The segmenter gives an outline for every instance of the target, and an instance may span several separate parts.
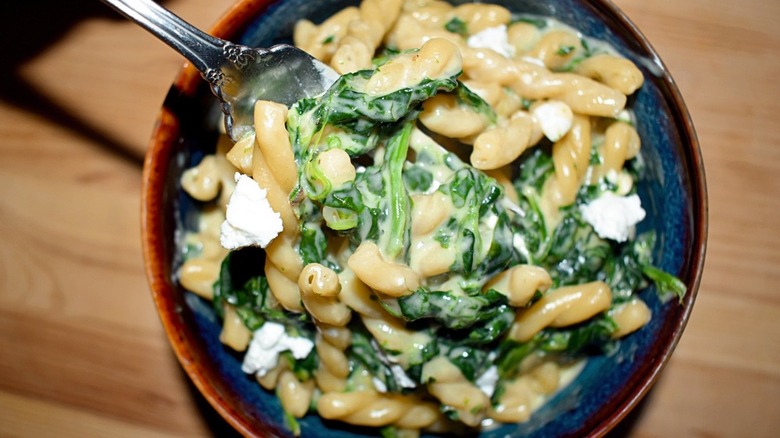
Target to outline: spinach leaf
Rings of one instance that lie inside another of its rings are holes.
[[[447,328],[458,332],[446,334],[452,339],[456,339],[467,345],[477,345],[490,343],[505,333],[509,328],[514,320],[514,310],[508,305],[506,296],[492,289],[483,294],[467,295],[456,294],[450,291],[431,291],[421,288],[411,294],[397,299],[402,317],[408,321],[415,321],[423,319],[432,319]]]
[[[490,352],[483,348],[473,347],[460,345],[456,342],[445,342],[441,343],[441,350],[443,355],[452,363],[458,367],[463,374],[469,381],[473,382],[489,368],[492,364]]]
[[[676,297],[681,304],[688,287],[677,277],[651,265],[644,265],[641,270],[649,279],[653,281],[657,289],[659,296],[663,299],[672,296]]]
[[[298,251],[301,256],[304,265],[311,263],[322,263],[326,256],[327,248],[327,237],[318,223],[306,222],[301,225],[300,232],[300,241]]]
[[[364,329],[353,329],[352,334],[352,343],[347,352],[349,359],[360,364],[364,367],[375,377],[384,383],[388,391],[393,392],[399,392],[403,389],[396,381],[391,370],[389,365],[382,360],[377,350],[371,341],[373,339],[369,333]]]
[[[614,251],[610,243],[598,237],[592,227],[582,219],[578,207],[566,207],[563,219],[554,232],[551,240],[549,253],[543,262],[551,267],[550,274],[553,279],[553,287],[584,283],[602,278],[601,272],[604,265],[614,260]]]
[[[471,167],[464,167],[457,170],[452,179],[438,189],[450,197],[453,205],[457,210],[453,215],[458,222],[449,221],[446,226],[436,231],[435,239],[447,246],[455,246],[459,254],[450,270],[462,274],[468,278],[488,278],[518,262],[519,258],[513,246],[513,232],[505,204],[499,202],[503,193],[502,187],[493,179],[488,177],[483,173]]]
[[[399,392],[410,391],[409,387],[404,387],[400,379],[408,382],[406,378],[397,376],[399,365],[392,362],[386,355],[391,352],[382,349],[367,330],[361,323],[352,323],[350,327],[352,334],[352,344],[347,350],[347,355],[350,362],[350,368],[353,372],[362,369],[367,370],[384,384],[389,392]],[[419,362],[410,363],[408,369],[404,370],[405,376],[415,384],[419,384],[421,377],[423,364],[429,361],[439,353],[439,344],[436,338],[431,335],[431,342],[423,347],[420,353]]]
[[[608,351],[614,347],[614,341],[611,340],[611,336],[617,328],[616,324],[608,315],[602,314],[584,323],[559,329],[547,328],[536,334],[531,340],[522,343],[511,340],[504,340],[498,348],[498,357],[496,361],[500,379],[510,379],[515,377],[523,360],[535,352],[540,351],[547,353],[561,354],[567,357],[576,357],[590,349],[594,349],[598,351]]]
[[[411,205],[403,179],[403,170],[408,151],[411,132],[414,127],[414,123],[407,123],[399,132],[388,141],[385,157],[386,179],[389,195],[386,202],[389,210],[389,236],[387,245],[383,252],[385,257],[396,259],[409,246],[409,231],[411,223],[410,215]]]
[[[457,101],[462,104],[472,107],[478,114],[480,114],[487,119],[489,125],[495,125],[497,122],[497,116],[494,109],[483,99],[477,94],[472,91],[464,84],[459,82],[458,86],[454,91]]]
[[[215,284],[212,304],[216,314],[220,317],[224,317],[223,308],[225,303],[232,305],[246,327],[253,331],[257,330],[267,321],[273,321],[283,324],[289,332],[313,337],[314,333],[313,324],[308,316],[304,314],[293,314],[280,308],[271,294],[267,280],[263,274],[264,258],[262,251],[257,248],[245,248],[229,253],[222,262],[219,279]]]
[[[627,250],[628,254],[624,257],[630,257],[634,262],[633,264],[634,272],[639,271],[646,278],[650,280],[655,284],[659,297],[664,300],[675,296],[681,304],[688,287],[679,278],[652,265],[652,256],[651,252],[656,240],[656,236],[654,232],[648,231],[639,236]],[[643,283],[640,287],[644,287]]]
[[[416,164],[408,164],[403,174],[403,178],[407,188],[411,192],[416,192],[418,193],[427,191],[431,186],[433,182],[433,174],[424,167]]]
[[[531,24],[539,29],[544,29],[548,24],[546,19],[540,17],[530,16],[524,16],[511,20],[511,24],[517,23],[519,22]]]
[[[456,76],[442,79],[424,79],[419,83],[409,87],[394,91],[388,94],[376,96],[370,95],[363,91],[367,82],[379,70],[364,70],[342,76],[318,99],[320,103],[314,112],[313,118],[318,121],[318,128],[328,124],[343,128],[347,131],[365,135],[377,128],[377,124],[397,122],[409,114],[418,104],[434,95],[440,90],[451,91],[457,86]]]
[[[353,229],[359,226],[361,214],[365,211],[365,207],[362,194],[356,187],[354,183],[350,183],[339,189],[332,191],[324,198],[323,205],[332,209],[332,214],[328,215],[325,219],[327,226],[332,229],[338,231],[345,231]]]
[[[522,240],[522,261],[539,266],[547,256],[550,248],[552,231],[548,229],[545,218],[541,209],[541,193],[545,180],[553,174],[554,170],[551,156],[541,148],[535,148],[521,156],[521,163],[518,169],[518,175],[513,184],[519,200],[515,214],[510,217],[514,234]]]
[[[458,34],[462,36],[467,36],[468,34],[467,23],[457,17],[454,17],[444,25],[445,29],[450,32]]]

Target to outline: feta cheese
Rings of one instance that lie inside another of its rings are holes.
[[[495,366],[491,366],[480,376],[476,379],[475,383],[480,390],[489,397],[492,397],[499,377],[497,367]]]
[[[259,186],[252,178],[236,172],[236,186],[228,202],[226,214],[226,219],[221,225],[220,241],[222,246],[227,249],[235,249],[243,247],[257,245],[264,248],[283,230],[280,214],[272,209],[266,197],[267,191]]]
[[[646,215],[645,211],[641,206],[640,198],[636,194],[629,196],[620,196],[610,192],[606,192],[588,204],[581,207],[582,215],[585,221],[592,225],[597,233],[601,238],[614,240],[618,242],[624,242],[633,234],[635,225],[641,221]]]
[[[242,371],[248,374],[255,374],[261,378],[277,366],[279,354],[284,351],[290,351],[295,359],[305,359],[314,347],[314,343],[309,339],[301,337],[295,337],[287,335],[282,324],[271,322],[265,322],[259,329],[255,331],[242,364]]]
[[[508,58],[513,57],[515,49],[508,41],[507,28],[506,24],[494,27],[490,27],[468,37],[467,44],[469,47],[478,49],[482,48],[492,50],[501,55]]]
[[[573,113],[569,106],[562,102],[554,100],[549,100],[533,107],[531,111],[532,115],[539,121],[542,131],[547,138],[554,142],[560,140],[571,128],[573,121]]]

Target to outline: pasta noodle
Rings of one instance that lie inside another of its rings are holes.
[[[298,286],[301,292],[301,299],[308,312],[318,321],[335,326],[345,326],[351,318],[351,310],[343,304],[337,298],[341,290],[338,275],[332,270],[317,263],[312,263],[304,266],[298,281]]]
[[[454,409],[461,421],[470,426],[478,426],[484,417],[484,413],[490,404],[489,398],[475,385],[467,380],[458,367],[444,357],[439,357],[424,364],[422,380],[427,383],[430,393],[449,409]]]
[[[377,245],[371,242],[362,242],[350,258],[348,264],[359,279],[374,290],[392,297],[399,297],[410,293],[419,287],[420,283],[419,277],[411,268],[397,263],[386,261],[382,255]]]
[[[510,338],[523,342],[530,340],[533,336],[545,327],[562,327],[572,325],[584,321],[609,308],[611,303],[611,291],[608,285],[599,281],[584,284],[559,288],[551,291],[527,309],[519,313],[512,328],[509,333]]]
[[[429,433],[475,433],[489,424],[522,422],[576,376],[592,350],[597,353],[646,326],[653,315],[642,287],[662,274],[669,285],[676,279],[652,266],[653,234],[636,235],[633,222],[622,231],[633,239],[625,242],[602,232],[603,225],[586,213],[600,200],[635,197],[641,141],[627,98],[642,86],[642,71],[613,49],[549,18],[518,15],[499,5],[474,2],[457,5],[435,0],[364,0],[356,7],[347,7],[317,24],[303,19],[294,25],[293,42],[343,75],[321,96],[304,99],[289,107],[264,100],[255,103],[254,131],[234,144],[222,135],[215,154],[206,156],[181,175],[182,190],[205,205],[199,225],[182,237],[178,278],[182,287],[210,301],[223,322],[220,340],[235,351],[248,351],[243,363],[265,390],[275,392],[292,430],[311,413],[346,424],[380,428],[403,437]],[[228,232],[226,218],[239,214],[242,174],[255,180],[269,206],[268,216],[246,218],[258,222],[282,221],[279,235],[228,251],[219,244]],[[253,354],[259,344],[266,357]]]

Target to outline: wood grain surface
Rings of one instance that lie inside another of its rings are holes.
[[[229,436],[231,431],[193,389],[170,350],[148,291],[140,248],[140,179],[143,154],[159,107],[182,59],[167,47],[96,0],[1,2],[0,22],[3,32],[0,96],[0,436],[63,437]],[[620,0],[616,2],[648,37],[674,75],[691,111],[701,142],[709,187],[710,217],[709,247],[703,281],[690,323],[670,363],[652,393],[614,434],[641,437],[768,437],[780,434],[780,177],[780,24],[780,3],[776,0]],[[201,28],[208,28],[227,8],[232,0],[167,0],[164,5]]]

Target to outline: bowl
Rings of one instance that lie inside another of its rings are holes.
[[[689,289],[680,305],[652,298],[647,303],[655,315],[647,327],[622,341],[616,353],[590,359],[579,377],[535,413],[530,421],[483,432],[482,436],[601,436],[618,424],[646,395],[668,361],[683,332],[695,300],[703,268],[707,228],[707,201],[703,164],[694,128],[680,93],[659,56],[633,23],[608,0],[507,0],[494,2],[517,12],[551,16],[580,30],[585,35],[608,42],[640,68],[646,82],[632,100],[643,144],[642,153],[648,170],[638,186],[648,215],[642,226],[656,230],[655,261],[660,268],[676,274]],[[195,221],[197,206],[183,194],[178,180],[182,172],[216,147],[219,111],[206,83],[192,67],[185,67],[177,76],[162,106],[146,158],[143,177],[142,229],[145,264],[153,298],[174,351],[187,374],[216,411],[241,434],[248,436],[287,436],[291,434],[283,424],[281,407],[273,394],[268,393],[240,370],[241,359],[223,348],[219,340],[220,325],[208,302],[182,289],[175,281],[177,235]],[[260,47],[290,40],[293,22],[304,17],[316,22],[354,1],[340,0],[240,0],[215,24],[210,33],[222,38]],[[310,415],[301,420],[302,436],[365,436],[362,429],[339,427]]]

